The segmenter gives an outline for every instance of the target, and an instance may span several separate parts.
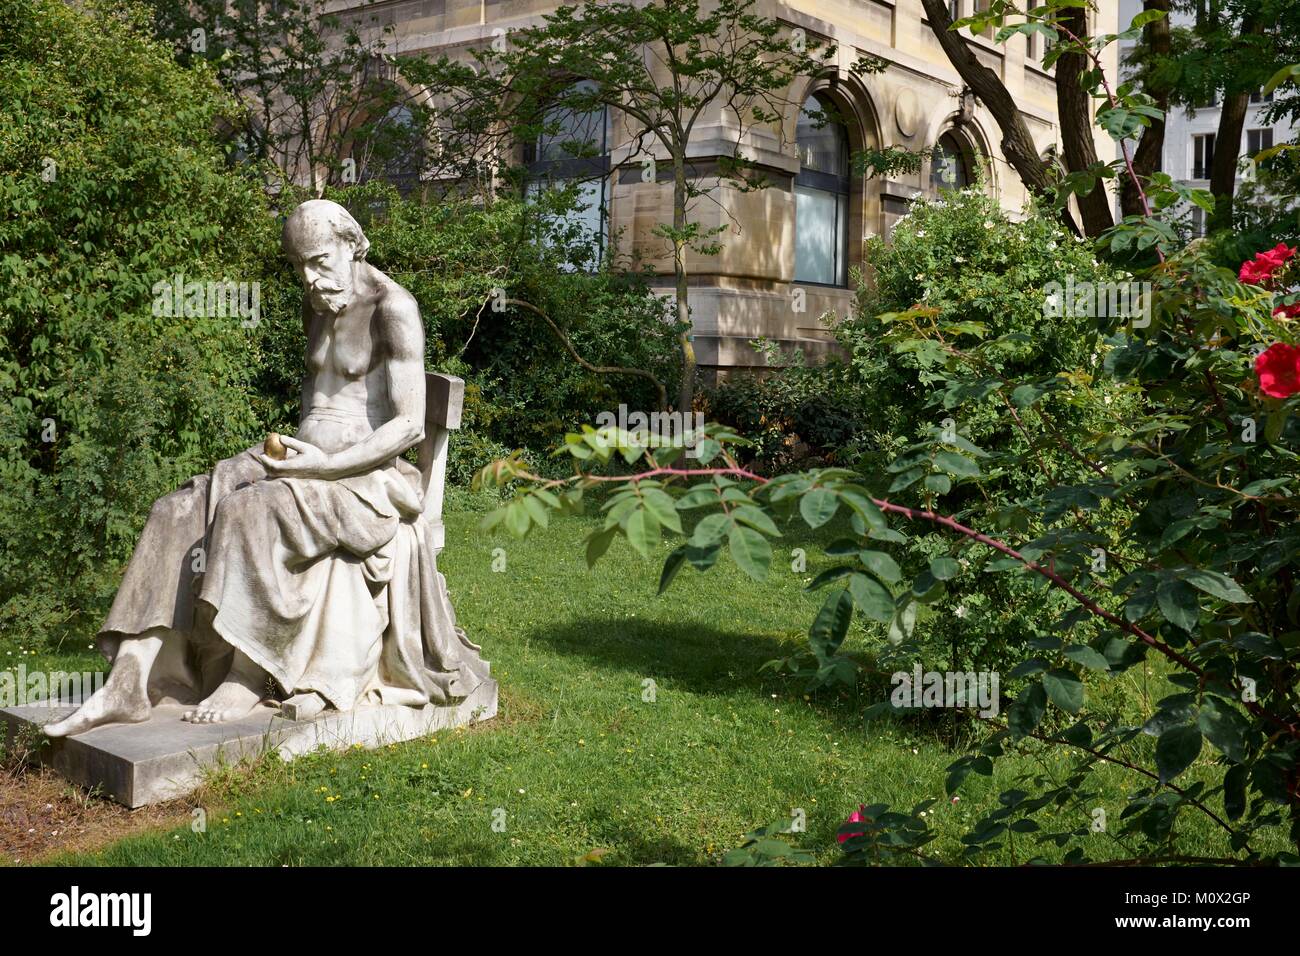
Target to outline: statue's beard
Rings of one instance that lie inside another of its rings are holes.
[[[336,316],[342,313],[350,303],[352,298],[352,287],[345,287],[332,285],[316,285],[310,292],[310,298],[313,308],[319,312],[325,312]]]

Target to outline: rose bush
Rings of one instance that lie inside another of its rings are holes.
[[[856,668],[841,649],[855,618],[876,621],[899,646],[915,632],[922,609],[939,607],[970,565],[1023,582],[1028,602],[1062,599],[1061,613],[1042,632],[1006,634],[1026,655],[1004,678],[1009,706],[969,739],[941,785],[950,798],[1010,752],[1059,753],[1066,758],[987,799],[959,846],[936,854],[928,813],[937,797],[906,810],[865,803],[840,829],[845,863],[978,861],[986,858],[1074,863],[1300,864],[1300,507],[1300,431],[1293,337],[1275,299],[1293,247],[1273,248],[1236,273],[1215,263],[1202,244],[1181,245],[1171,224],[1151,213],[1186,202],[1209,207],[1210,197],[1157,174],[1136,184],[1146,213],[1127,218],[1098,241],[1097,253],[1129,259],[1138,251],[1157,260],[1132,276],[1150,287],[1150,321],[1111,315],[1102,324],[1098,367],[1045,374],[1034,368],[997,369],[998,351],[1023,345],[1020,335],[1000,336],[924,302],[891,313],[879,341],[893,354],[922,357],[924,402],[950,418],[895,443],[886,466],[895,481],[880,491],[876,469],[820,468],[768,477],[743,466],[740,434],[713,424],[695,436],[700,457],[688,464],[683,446],[609,428],[570,433],[562,447],[576,465],[572,478],[545,480],[511,457],[481,472],[482,483],[519,482],[515,499],[484,520],[522,536],[551,511],[579,508],[588,489],[603,488],[604,525],[588,540],[588,561],[596,562],[617,537],[648,556],[665,532],[685,539],[667,556],[659,579],[662,592],[687,565],[707,572],[725,551],[750,577],[763,581],[773,561],[772,542],[796,521],[814,530],[841,521],[844,530],[823,547],[829,565],[809,586],[828,593],[807,634],[814,680],[828,681]],[[1036,440],[994,458],[972,433],[966,411],[993,396]],[[960,24],[1001,27],[1004,34],[1041,26],[1094,59],[1110,38],[1082,43],[1058,32],[1059,14],[1072,0],[1052,0],[1009,27],[1003,3]],[[1120,140],[1150,114],[1139,93],[1098,88],[1098,120]],[[1121,806],[1096,806],[1098,768],[1118,769],[1132,782]],[[944,547],[919,568],[908,565],[915,538],[941,531]],[[1156,700],[1134,693],[1125,676],[1136,668],[1159,677]],[[1050,443],[1074,464],[1061,471],[1038,452]],[[869,707],[868,717],[900,716],[887,698]],[[1189,843],[1189,820],[1195,816],[1212,834]],[[915,486],[925,490],[920,503],[897,498]],[[1112,389],[1129,403],[1096,401]]]

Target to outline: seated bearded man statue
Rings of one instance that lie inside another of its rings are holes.
[[[422,705],[466,697],[488,677],[488,666],[455,623],[428,523],[422,517],[420,472],[401,456],[423,440],[425,425],[424,331],[414,297],[364,260],[369,244],[354,217],[334,202],[316,199],[298,206],[283,225],[282,246],[304,285],[303,318],[307,342],[301,423],[282,460],[267,456],[260,445],[227,460],[155,503],[98,639],[113,667],[107,683],[70,716],[44,728],[50,736],[70,736],[107,723],[146,721],[159,702],[193,705],[181,718],[196,723],[235,721],[280,697],[300,720],[330,707],[345,711],[364,703]]]

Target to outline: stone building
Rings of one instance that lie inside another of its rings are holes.
[[[1012,214],[1022,210],[1027,193],[999,149],[1000,132],[991,114],[963,85],[925,19],[920,0],[761,0],[760,12],[838,46],[837,62],[823,75],[805,78],[787,95],[792,104],[833,104],[847,123],[818,127],[793,108],[783,137],[763,127],[746,130],[745,152],[759,162],[772,186],[746,194],[719,184],[715,203],[700,203],[693,216],[707,228],[727,224],[717,255],[691,255],[688,262],[695,347],[701,370],[723,371],[769,364],[750,342],[761,337],[814,359],[832,345],[821,319],[824,314],[849,315],[854,298],[848,267],[863,264],[865,238],[886,234],[916,196],[977,182],[977,167],[984,167],[984,185]],[[654,263],[663,276],[663,291],[672,291],[672,265],[665,242],[651,233],[657,222],[671,222],[672,183],[643,181],[641,159],[632,157],[614,122],[599,133],[606,146],[599,177],[584,186],[590,204],[585,220],[621,253],[634,253]],[[366,6],[366,14],[393,26],[397,53],[448,52],[489,44],[502,31],[535,23],[558,5],[554,0],[385,0]],[[963,31],[980,60],[999,75],[1019,105],[1041,153],[1059,149],[1054,77],[1042,67],[1043,37],[1014,36],[1004,44]],[[849,150],[895,146],[935,151],[918,173],[887,179],[851,175]],[[735,133],[720,109],[697,128],[688,153],[698,173],[707,178],[711,161],[734,150]],[[1092,16],[1094,33],[1116,31],[1118,0],[1102,0]],[[858,76],[848,68],[863,53],[888,62],[884,72]],[[977,0],[950,0],[951,16],[968,16]],[[1098,133],[1098,155],[1110,159],[1114,144]],[[541,170],[547,158],[545,148],[532,153]],[[1116,53],[1108,50],[1108,72],[1114,73]]]

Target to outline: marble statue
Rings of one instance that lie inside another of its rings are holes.
[[[446,432],[426,438],[426,430],[459,415],[460,380],[425,373],[423,327],[414,297],[365,260],[369,244],[355,218],[334,202],[313,199],[296,208],[283,226],[282,248],[303,282],[306,371],[298,431],[228,458],[155,503],[97,641],[113,667],[105,685],[67,718],[44,727],[51,737],[67,737],[107,723],[143,722],[161,702],[186,705],[181,719],[197,723],[236,721],[260,708],[273,708],[302,721],[329,709],[346,711],[368,704],[441,705],[467,696],[487,679],[488,665],[458,626],[435,558],[442,547],[441,502]],[[401,456],[419,446],[420,468]]]

